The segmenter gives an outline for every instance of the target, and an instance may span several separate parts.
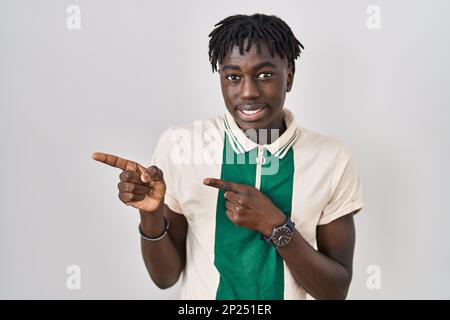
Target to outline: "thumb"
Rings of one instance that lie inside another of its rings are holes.
[[[156,180],[161,182],[165,181],[163,179],[163,174],[162,170],[158,168],[159,167],[153,165],[153,166],[148,167],[141,175],[141,180],[146,183],[152,181],[152,180]]]

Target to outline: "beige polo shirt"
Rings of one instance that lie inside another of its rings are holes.
[[[347,147],[341,142],[301,127],[296,122],[292,113],[284,107],[283,112],[287,130],[271,144],[258,145],[248,138],[227,111],[222,115],[201,121],[169,127],[160,137],[150,162],[162,169],[167,186],[165,202],[172,210],[185,216],[188,222],[186,266],[181,279],[181,299],[306,299],[306,293],[295,281],[286,265],[274,248],[261,241],[257,232],[233,225],[227,218],[224,212],[223,191],[206,186],[202,182],[205,177],[214,177],[254,186],[269,197],[283,213],[290,216],[300,234],[312,245],[316,246],[316,227],[363,208],[361,185],[358,170]]]

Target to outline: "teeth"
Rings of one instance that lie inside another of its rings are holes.
[[[243,113],[247,115],[251,115],[256,113],[260,111],[261,110],[263,109],[261,108],[259,109],[250,111],[244,110],[242,110]]]

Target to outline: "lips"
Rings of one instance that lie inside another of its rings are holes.
[[[237,108],[237,112],[238,114],[240,119],[247,122],[256,121],[264,117],[267,111],[267,107],[264,105],[244,105]]]

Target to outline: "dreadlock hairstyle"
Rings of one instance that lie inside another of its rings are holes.
[[[224,59],[226,53],[230,51],[234,45],[239,45],[240,55],[244,54],[243,48],[245,39],[249,41],[244,51],[249,51],[253,41],[256,41],[257,53],[261,54],[260,40],[267,40],[271,56],[274,57],[275,51],[282,59],[287,58],[288,65],[295,74],[295,59],[300,55],[301,49],[304,49],[303,45],[299,42],[292,32],[289,26],[281,19],[273,15],[255,14],[252,15],[234,15],[226,18],[214,25],[215,29],[207,36],[211,38],[209,42],[209,59],[211,63],[213,73],[218,70],[216,65]]]

